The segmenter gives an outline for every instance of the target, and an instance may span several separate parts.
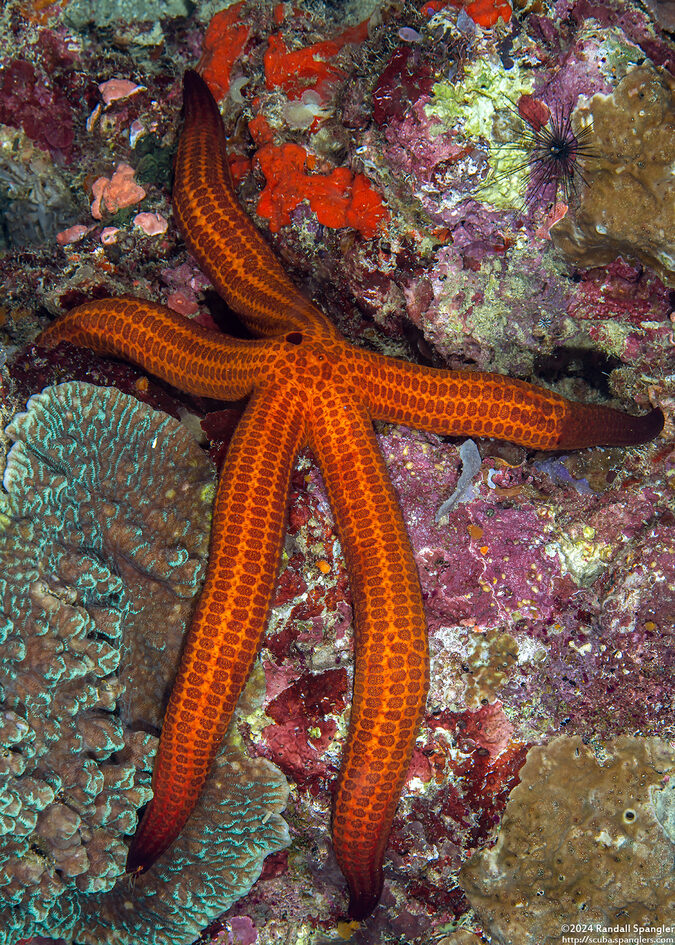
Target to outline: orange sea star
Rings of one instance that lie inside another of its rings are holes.
[[[323,474],[346,559],[355,613],[355,670],[351,719],[334,801],[332,830],[335,854],[350,887],[350,915],[360,918],[372,911],[381,893],[383,855],[425,704],[429,674],[427,635],[418,575],[399,507],[373,432],[372,419],[404,423],[442,434],[496,437],[538,449],[574,449],[596,444],[634,444],[657,436],[663,420],[660,410],[639,418],[603,407],[576,404],[548,391],[500,375],[436,370],[357,349],[341,338],[326,316],[297,290],[237,202],[230,182],[222,120],[207,86],[194,71],[185,75],[185,122],[178,149],[173,198],[175,216],[186,243],[219,292],[259,340],[238,340],[202,327],[164,307],[137,298],[108,299],[82,305],[48,328],[39,339],[44,347],[65,341],[126,358],[186,392],[227,400],[250,397],[229,448],[215,501],[208,571],[166,713],[153,776],[153,798],[132,841],[128,870],[147,869],[178,835],[193,808],[262,642],[279,567],[287,499],[295,454],[307,443]]]

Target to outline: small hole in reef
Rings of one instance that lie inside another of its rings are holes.
[[[286,342],[295,345],[300,345],[303,340],[303,336],[301,332],[289,332],[285,337]]]
[[[535,358],[534,375],[540,379],[552,383],[565,378],[574,377],[583,379],[590,388],[599,392],[605,397],[611,396],[608,379],[612,371],[621,366],[621,360],[598,351],[571,347],[557,347],[551,353]]]

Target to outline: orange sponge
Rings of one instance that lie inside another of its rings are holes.
[[[278,87],[283,89],[290,98],[298,99],[308,89],[317,89],[321,93],[323,85],[332,83],[343,75],[344,71],[326,61],[338,53],[344,45],[361,42],[368,37],[367,21],[345,31],[333,40],[328,40],[295,50],[289,50],[280,34],[271,34],[264,58],[266,85],[269,91]]]
[[[250,35],[250,28],[239,21],[239,14],[244,2],[242,1],[217,13],[210,22],[203,40],[203,52],[199,65],[200,71],[216,100],[220,100],[229,90],[231,69],[241,53]]]
[[[427,0],[421,7],[421,11],[425,16],[430,16],[449,5],[459,8],[463,7],[468,16],[472,18],[475,23],[483,27],[492,27],[500,17],[506,22],[510,20],[512,13],[512,8],[508,0]]]
[[[260,196],[257,208],[258,214],[270,221],[270,231],[277,232],[282,226],[291,222],[290,212],[306,199],[321,224],[333,228],[352,226],[368,238],[374,237],[381,225],[388,217],[388,212],[380,197],[363,174],[353,175],[347,166],[335,168],[327,175],[307,173],[314,166],[314,158],[299,145],[288,143],[279,146],[269,143],[261,147],[256,156],[267,182]]]

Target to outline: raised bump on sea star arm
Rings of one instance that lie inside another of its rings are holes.
[[[164,306],[140,299],[120,297],[86,303],[74,309],[43,332],[37,341],[41,347],[50,348],[64,341],[90,349],[100,354],[107,354],[125,358],[185,392],[225,400],[237,400],[249,394],[265,363],[269,360],[270,344],[263,341],[243,341],[202,326]]]
[[[551,391],[498,374],[433,369],[359,350],[354,353],[354,370],[363,380],[362,395],[372,418],[405,424],[440,434],[504,439],[528,448],[544,450],[578,449],[596,445],[625,446],[646,442],[657,436],[663,427],[663,412],[657,408],[642,416],[635,416],[601,405],[589,405],[571,401]]]
[[[287,385],[271,384],[253,394],[234,434],[220,478],[213,518],[207,577],[192,621],[164,720],[153,775],[153,795],[131,844],[127,862],[128,872],[146,869],[175,840],[193,810],[258,651],[266,626],[279,568],[285,525],[286,507],[294,458],[303,437],[302,398]]]
[[[220,294],[251,330],[258,334],[267,335],[315,326],[330,335],[337,335],[335,327],[293,284],[270,248],[242,209],[233,190],[227,157],[225,133],[218,108],[205,83],[197,73],[189,70],[184,75],[184,123],[176,159],[173,204],[175,217],[186,244],[204,272],[209,276]]]
[[[425,706],[429,680],[428,648],[425,617],[417,569],[398,504],[366,410],[356,398],[331,389],[325,392],[309,423],[309,442],[321,470],[334,512],[352,589],[355,630],[355,669],[350,723],[334,798],[332,827],[334,852],[350,889],[350,916],[361,919],[372,911],[381,894],[384,852]]]

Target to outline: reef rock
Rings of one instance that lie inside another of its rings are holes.
[[[545,745],[532,748],[520,773],[520,784],[511,791],[496,845],[476,855],[460,870],[460,882],[494,942],[500,945],[557,945],[566,926],[579,922],[588,928],[596,922],[606,942],[625,942],[625,933],[611,928],[668,925],[675,913],[675,876],[673,872],[673,842],[663,826],[665,802],[660,799],[669,778],[675,774],[675,752],[660,738],[615,737],[602,746],[600,762],[579,736],[558,736]],[[660,941],[646,933],[642,941]]]
[[[675,80],[665,72],[646,64],[631,70],[610,95],[597,94],[584,106],[578,109],[577,116],[582,125],[593,124],[594,134],[592,143],[595,159],[587,162],[583,172],[587,183],[577,216],[568,215],[550,229],[553,242],[576,265],[588,267],[609,263],[619,256],[638,259],[655,270],[666,285],[675,286],[675,181],[673,175],[675,160]]]

